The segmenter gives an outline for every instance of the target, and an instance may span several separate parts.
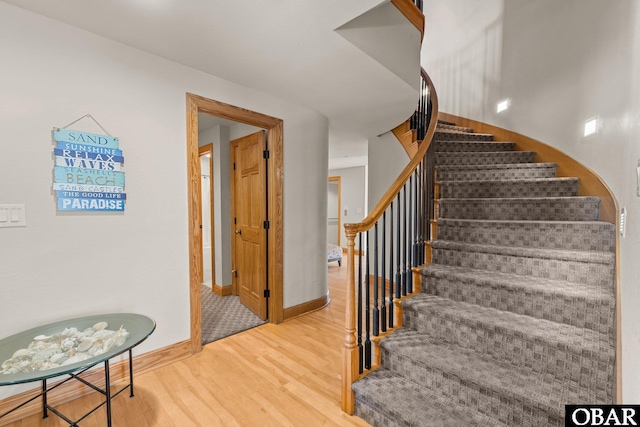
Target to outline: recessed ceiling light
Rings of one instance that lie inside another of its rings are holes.
[[[501,101],[500,100],[497,104],[497,108],[496,109],[497,113],[499,113],[508,109],[510,104],[510,100],[508,99],[506,99]]]

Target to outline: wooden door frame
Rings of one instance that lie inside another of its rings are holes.
[[[341,247],[341,190],[341,176],[329,176],[328,178],[328,182],[334,182],[334,181],[338,183],[338,215],[337,220],[338,218],[338,234],[337,245]]]
[[[198,146],[198,113],[201,112],[222,118],[262,128],[267,129],[270,154],[267,176],[268,190],[267,196],[268,202],[267,212],[270,225],[268,232],[268,277],[271,294],[269,300],[269,322],[274,323],[281,323],[284,317],[283,302],[283,120],[189,93],[186,96],[187,136],[186,140],[187,156],[188,222],[189,234],[189,273],[191,345],[192,354],[202,351],[201,336],[201,314],[200,283],[202,278],[201,259],[201,214],[198,195],[201,191]]]
[[[213,144],[209,143],[198,147],[198,154],[199,158],[206,154],[209,154],[209,185],[210,215],[211,261],[211,273],[212,277],[211,284],[211,289],[214,293],[215,283],[215,234],[214,227],[215,221],[213,199],[214,201],[213,178]],[[202,192],[199,193],[200,207],[202,211]],[[201,271],[204,270],[204,259],[201,259]],[[201,252],[203,249],[201,245]]]

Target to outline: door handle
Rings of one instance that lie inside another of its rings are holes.
[[[237,229],[239,230],[235,230],[235,233],[241,235],[242,233],[241,229]]]

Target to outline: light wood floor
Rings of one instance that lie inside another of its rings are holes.
[[[113,427],[190,426],[369,426],[362,419],[344,414],[340,408],[340,386],[341,352],[344,336],[344,305],[347,268],[331,263],[329,269],[330,304],[323,309],[288,321],[276,326],[268,324],[207,345],[202,353],[165,367],[135,377],[135,397],[130,399],[126,393],[114,399],[112,405]],[[73,418],[81,415],[100,401],[100,396],[96,393],[60,406],[60,410]],[[53,414],[44,421],[39,414],[8,425],[12,427],[40,427],[65,426],[64,422]],[[101,409],[79,424],[83,427],[106,427],[105,409]]]

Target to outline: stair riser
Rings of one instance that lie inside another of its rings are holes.
[[[366,401],[359,399],[356,395],[355,415],[365,420],[374,427],[406,427],[406,426],[398,422],[396,418],[389,416],[384,412],[372,405],[369,405]]]
[[[509,151],[513,151],[515,144],[513,143],[497,142],[485,141],[481,142],[447,141],[435,141],[435,152],[490,152]]]
[[[507,151],[504,152],[482,152],[458,153],[436,152],[435,161],[435,165],[480,165],[503,164],[532,163],[535,157],[535,152]]]
[[[582,202],[571,198],[565,201],[525,200],[501,200],[455,199],[444,199],[439,202],[439,218],[445,218],[495,220],[505,220],[554,221],[597,221],[599,212],[599,201]]]
[[[461,132],[465,132],[469,133],[473,132],[473,129],[466,127],[457,126],[450,124],[441,123],[439,122],[437,126],[437,130],[445,130]]]
[[[432,253],[432,264],[446,265],[500,272],[550,279],[604,286],[611,286],[614,270],[612,264],[590,263],[586,262],[536,258],[498,254],[462,251],[433,248]]]
[[[436,130],[434,137],[434,141],[493,141],[493,135],[482,134],[463,132],[458,132],[440,131]]]
[[[441,170],[436,170],[436,181],[472,181],[495,180],[529,179],[544,178],[552,178],[556,176],[556,167],[548,167],[546,168],[535,168],[493,169]]]
[[[590,329],[612,335],[614,331],[613,318],[609,315],[615,308],[610,301],[592,300],[588,301],[582,298],[563,297],[547,293],[519,291],[511,288],[459,281],[454,278],[438,278],[423,274],[423,292],[454,300],[529,316]]]
[[[381,360],[387,368],[398,373],[411,372],[411,380],[445,397],[450,398],[457,402],[462,402],[466,405],[507,425],[536,426],[542,427],[553,426],[564,426],[563,414],[553,414],[522,401],[518,401],[510,396],[505,396],[495,391],[459,378],[454,372],[447,372],[416,362],[396,353],[390,352],[382,347],[381,352]],[[505,404],[508,400],[509,404]]]
[[[438,239],[465,243],[502,246],[527,247],[545,249],[576,250],[587,251],[615,251],[615,225],[606,223],[592,224],[585,223],[581,224],[540,223],[533,222],[527,223],[489,223],[469,225],[458,225],[448,224],[444,221],[438,221]]]
[[[459,199],[470,198],[520,198],[525,194],[529,197],[569,197],[577,195],[578,183],[572,180],[557,180],[526,181],[444,181],[440,183],[440,198],[455,198]]]
[[[601,401],[611,401],[611,384],[613,384],[613,369],[606,369],[595,357],[572,352],[569,348],[553,347],[525,336],[518,335],[489,324],[485,324],[441,314],[437,310],[421,307],[417,309],[405,307],[403,314],[404,326],[448,343],[452,343],[484,354],[488,354],[498,359],[518,367],[524,367],[536,372],[575,382],[576,386],[592,390]]]

